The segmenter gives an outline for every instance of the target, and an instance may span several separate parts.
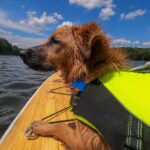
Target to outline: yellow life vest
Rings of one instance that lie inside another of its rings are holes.
[[[103,84],[116,98],[129,112],[138,118],[143,122],[149,126],[150,126],[150,73],[140,73],[128,71],[117,71],[119,72],[114,72],[106,74],[102,77],[99,79]]]

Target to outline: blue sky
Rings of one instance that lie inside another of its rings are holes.
[[[100,24],[103,29],[108,35],[112,40],[112,45],[117,46],[129,46],[150,47],[150,1],[148,0],[111,0],[42,0],[1,0],[0,9],[0,37],[3,37],[7,39],[12,43],[20,47],[25,48],[40,44],[45,41],[50,34],[57,28],[62,25],[70,25],[78,23],[82,24],[91,21],[95,21]]]

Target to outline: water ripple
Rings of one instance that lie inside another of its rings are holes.
[[[0,138],[4,132],[8,127],[9,125],[28,100],[36,90],[46,78],[52,74],[51,72],[45,72],[35,71],[27,67],[18,56],[0,56]]]

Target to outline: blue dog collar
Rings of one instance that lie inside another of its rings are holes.
[[[80,80],[79,80],[72,82],[72,85],[71,83],[72,87],[77,88],[82,92],[86,87],[87,85],[84,81]]]

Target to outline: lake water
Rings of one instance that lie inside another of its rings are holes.
[[[27,67],[18,56],[0,56],[0,138],[4,132],[8,127],[9,125],[16,116],[21,109],[29,99],[35,91],[43,82],[45,80],[53,73],[51,72],[45,72],[35,71]],[[146,62],[133,61],[135,62],[131,62],[137,66],[138,66],[145,63]]]
[[[36,90],[43,82],[46,79],[53,73],[49,72],[45,72],[35,71],[27,67],[22,61],[19,56],[0,56],[0,138],[4,132],[7,128],[14,118],[25,104]]]

